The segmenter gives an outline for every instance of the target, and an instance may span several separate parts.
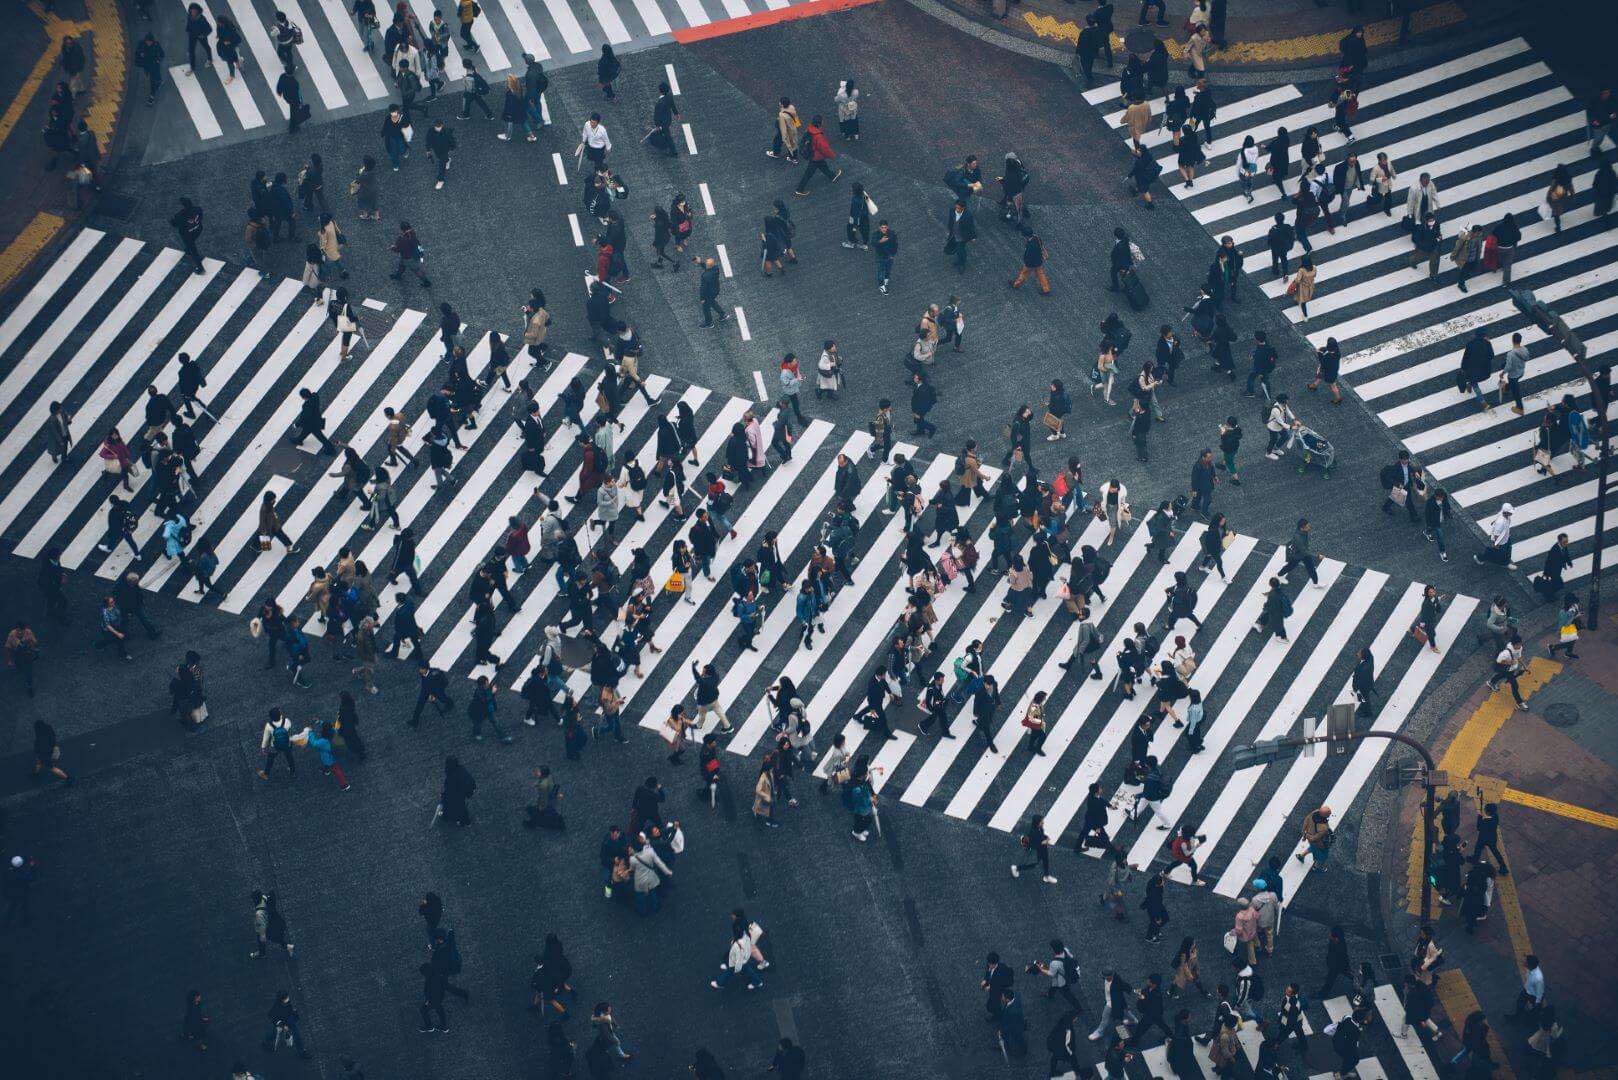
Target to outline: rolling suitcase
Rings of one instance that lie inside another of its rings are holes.
[[[1123,290],[1132,310],[1140,311],[1145,309],[1149,304],[1149,296],[1136,271],[1131,269],[1121,275]]]

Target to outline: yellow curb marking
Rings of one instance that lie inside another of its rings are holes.
[[[35,216],[0,254],[0,293],[7,289],[31,262],[67,223],[63,218],[54,214],[42,212]]]
[[[1339,42],[1347,31],[1336,30],[1293,38],[1229,44],[1215,53],[1211,63],[1281,63],[1336,55]],[[1455,0],[1447,1],[1418,11],[1412,15],[1410,32],[1412,36],[1427,33],[1462,22],[1466,15]],[[1025,12],[1022,17],[1037,36],[1076,44],[1080,28],[1078,23],[1057,20],[1054,16]],[[1401,19],[1387,19],[1365,25],[1367,45],[1374,47],[1397,43]],[[1171,59],[1179,60],[1185,57],[1185,47],[1181,42],[1171,39],[1164,41]],[[1123,49],[1123,38],[1115,33],[1112,37],[1114,50]]]
[[[1482,1009],[1464,974],[1459,968],[1451,967],[1438,978],[1435,989],[1435,995],[1445,1011],[1458,1037],[1468,1016]],[[1494,1063],[1494,1075],[1501,1080],[1514,1080],[1515,1075],[1492,1026],[1488,1038],[1491,1056]]]
[[[25,79],[15,97],[0,118],[0,145],[6,140],[21,120],[24,113],[56,64],[61,37],[53,32],[46,48]]]
[[[110,144],[122,105],[127,72],[124,32],[121,17],[115,0],[87,0],[87,8],[90,19],[94,53],[94,78],[91,93],[91,102],[85,114],[87,124],[96,135],[104,154],[111,150]]]

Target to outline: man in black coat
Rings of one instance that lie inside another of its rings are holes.
[[[938,395],[923,373],[918,371],[912,373],[913,389],[911,399],[911,409],[913,416],[915,434],[930,438],[938,433],[936,426],[927,420],[927,414],[937,403]]]
[[[976,238],[975,219],[964,198],[958,196],[946,214],[947,241],[944,249],[946,254],[954,254],[956,270],[964,272],[969,243]]]
[[[699,283],[699,297],[702,313],[702,328],[711,328],[715,325],[714,316],[720,322],[724,322],[728,317],[717,303],[720,286],[720,272],[717,261],[714,257],[709,257],[703,263],[703,269]]]
[[[986,959],[986,969],[980,985],[986,992],[985,1002],[987,1018],[990,1022],[998,1022],[1003,1007],[1002,998],[1003,991],[1011,989],[1014,981],[1014,971],[1010,966],[1002,963],[997,952],[990,952]]]
[[[1120,291],[1119,274],[1132,268],[1134,261],[1127,233],[1121,228],[1115,228],[1114,233],[1115,241],[1110,254],[1110,291]]]

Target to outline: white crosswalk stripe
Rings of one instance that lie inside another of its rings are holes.
[[[621,46],[644,40],[664,40],[681,28],[705,26],[712,20],[702,0],[489,0],[473,25],[477,65],[497,90],[506,72],[523,73],[522,53],[548,64],[592,63],[604,43]],[[273,23],[257,11],[251,0],[212,0],[218,11],[232,19],[244,33],[237,77],[229,83],[223,62],[191,75],[183,62],[170,67],[169,76],[190,126],[174,153],[181,155],[223,139],[227,141],[267,132],[265,102],[273,103],[284,121],[290,112],[274,89],[283,69],[274,44]],[[387,16],[373,33],[373,50],[367,53],[350,5],[340,0],[285,0],[276,6],[304,31],[304,43],[295,49],[299,80],[314,120],[380,108],[397,93],[382,49]],[[444,74],[452,81],[463,77],[465,47],[456,10],[452,4],[445,11],[452,33],[444,64]],[[807,0],[718,0],[728,19],[779,9]],[[160,23],[172,23],[167,40],[183,41],[186,0],[160,12]],[[410,0],[410,7],[425,28],[435,11],[433,0]],[[210,25],[217,25],[214,9],[202,4]]]
[[[1230,236],[1243,251],[1246,271],[1318,348],[1335,338],[1343,352],[1343,379],[1462,508],[1486,525],[1505,501],[1519,509],[1511,539],[1523,573],[1536,573],[1562,533],[1571,541],[1567,582],[1589,574],[1593,563],[1595,483],[1572,473],[1583,463],[1567,435],[1567,411],[1584,416],[1589,461],[1600,451],[1594,394],[1570,351],[1517,309],[1498,272],[1473,268],[1463,292],[1451,251],[1459,232],[1473,224],[1489,232],[1511,213],[1523,233],[1512,264],[1512,288],[1526,287],[1581,336],[1591,370],[1610,365],[1618,348],[1618,235],[1595,209],[1589,189],[1600,160],[1589,154],[1583,110],[1524,40],[1512,39],[1363,91],[1352,145],[1334,131],[1330,107],[1296,110],[1257,94],[1220,106],[1242,114],[1244,130],[1231,135],[1220,127],[1220,152],[1192,190],[1171,186],[1213,237]],[[1269,268],[1268,236],[1275,209],[1292,210],[1272,184],[1260,184],[1251,203],[1234,192],[1233,148],[1249,133],[1262,143],[1281,125],[1290,128],[1295,152],[1304,127],[1320,129],[1329,170],[1353,150],[1366,170],[1382,151],[1399,171],[1389,215],[1357,193],[1352,219],[1328,234],[1318,221],[1311,237],[1317,280],[1307,319],[1287,294],[1289,278]],[[1405,196],[1422,172],[1431,174],[1439,193],[1442,236],[1437,281],[1421,263],[1409,264],[1414,247],[1403,223]],[[1462,350],[1480,329],[1494,356],[1483,410],[1459,377]],[[1530,354],[1520,386],[1524,415],[1515,413],[1501,373],[1515,333]],[[1557,227],[1544,200],[1553,170],[1565,167],[1576,192]],[[1551,476],[1531,465],[1537,427],[1549,411],[1555,432]],[[1092,91],[1087,100],[1103,103],[1108,95]]]
[[[1206,701],[1205,752],[1193,756],[1170,724],[1156,729],[1148,748],[1178,780],[1161,814],[1207,834],[1205,870],[1225,891],[1240,887],[1257,859],[1291,852],[1296,823],[1313,804],[1353,805],[1385,748],[1367,741],[1343,758],[1300,759],[1289,768],[1231,773],[1223,754],[1233,744],[1292,731],[1300,715],[1320,715],[1368,643],[1388,698],[1372,723],[1384,731],[1400,727],[1443,661],[1407,637],[1420,590],[1326,558],[1318,590],[1293,584],[1288,641],[1249,632],[1285,554],[1274,546],[1239,534],[1224,553],[1225,579],[1194,569],[1205,526],[1189,521],[1163,562],[1149,556],[1144,518],[1105,548],[1106,525],[1086,515],[1068,521],[1070,547],[1099,545],[1111,568],[1090,610],[1104,643],[1098,681],[1048,662],[1071,655],[1079,630],[1056,587],[1036,599],[1028,616],[1005,611],[1010,583],[988,571],[990,499],[960,510],[984,557],[974,593],[959,578],[933,600],[937,642],[908,676],[894,737],[877,745],[855,716],[867,676],[883,662],[911,590],[903,516],[882,513],[890,471],[867,456],[872,436],[812,420],[796,435],[793,457],[735,496],[735,538],[722,538],[710,582],[694,581],[693,603],[663,594],[653,609],[658,647],[621,679],[628,728],[655,727],[693,689],[692,660],[717,664],[721,704],[738,722],[724,750],[745,756],[775,743],[767,687],[784,677],[796,683],[820,748],[840,734],[851,752],[869,754],[873,784],[885,798],[1010,832],[1038,812],[1055,838],[1069,837],[1092,781],[1114,789],[1108,832],[1138,866],[1160,859],[1165,833],[1126,815],[1134,790],[1117,783],[1137,719],[1158,714],[1149,684],[1127,701],[1112,688],[1117,648],[1136,622],[1156,627],[1155,662],[1182,633],[1203,656],[1190,684]],[[421,453],[444,350],[422,311],[388,310],[371,346],[342,361],[326,309],[299,305],[300,285],[206,263],[204,275],[183,274],[177,253],[96,233],[73,240],[0,328],[3,391],[5,522],[29,525],[12,550],[32,559],[59,545],[67,567],[109,579],[134,571],[144,587],[244,618],[268,597],[325,630],[306,597],[310,567],[330,567],[345,547],[370,569],[384,625],[395,613],[391,525],[363,534],[364,511],[342,493],[332,458],[285,447],[303,388],[324,391],[327,433],[376,466],[384,459],[385,405],[415,425],[403,449]],[[565,607],[554,567],[541,561],[510,580],[513,602],[497,603],[499,670],[472,665],[469,584],[500,543],[509,514],[533,518],[536,500],[578,494],[580,456],[558,400],[575,379],[583,389],[581,420],[594,420],[601,364],[570,352],[541,377],[524,351],[509,364],[510,389],[493,376],[487,334],[469,349],[467,371],[489,379],[454,457],[452,490],[438,490],[425,463],[394,469],[398,516],[418,539],[426,657],[459,675],[493,675],[512,698],[531,672],[543,628],[555,625]],[[194,524],[193,544],[208,540],[220,561],[214,592],[203,596],[189,568],[162,553],[152,469],[131,486],[138,554],[98,549],[115,480],[100,470],[97,440],[111,417],[133,432],[143,424],[146,385],[172,394],[182,351],[202,362],[199,481],[183,506]],[[638,395],[622,401],[616,459],[655,466],[656,422],[689,406],[693,483],[721,463],[727,440],[752,403],[649,375],[653,403]],[[794,596],[835,497],[838,453],[863,464],[849,506],[856,529],[853,579],[832,595],[813,650],[802,648]],[[1004,694],[989,751],[964,710],[952,709],[951,735],[917,733],[908,714],[927,672],[943,670],[975,639]],[[729,568],[749,555],[773,531],[786,571],[780,592],[767,597],[754,652],[740,652],[729,604]],[[673,539],[687,534],[652,486],[609,557],[621,575],[644,548],[654,583],[668,579]],[[84,426],[62,465],[41,452],[40,387],[61,397]],[[547,427],[547,476],[522,471],[518,380],[531,380]],[[258,507],[266,491],[276,494],[283,530],[302,551],[258,551]],[[1166,589],[1183,572],[1196,582],[1195,618],[1162,628]],[[955,460],[899,443],[927,493],[954,474]],[[1029,755],[1020,719],[1034,694],[1049,694],[1045,755]],[[1584,493],[1571,488],[1522,503],[1526,519],[1549,519]],[[1439,628],[1446,650],[1478,604],[1457,596]],[[568,515],[585,552],[594,545],[588,501]],[[591,672],[584,667],[566,681],[587,714]],[[1288,859],[1290,898],[1306,868]],[[613,648],[618,629],[598,623],[600,642]],[[383,677],[412,677],[390,661]],[[766,439],[779,417],[760,418]]]

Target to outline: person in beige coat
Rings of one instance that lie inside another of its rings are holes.
[[[776,121],[775,146],[766,153],[771,157],[782,157],[795,165],[798,160],[798,148],[801,125],[796,108],[787,97],[780,98]]]
[[[345,280],[350,277],[342,258],[342,248],[346,239],[336,225],[334,220],[330,214],[322,214],[317,239],[318,245],[327,268],[336,270],[340,278]]]
[[[1140,148],[1143,136],[1151,129],[1152,115],[1150,105],[1143,99],[1137,96],[1125,110],[1122,124],[1128,129],[1134,146]]]
[[[1207,25],[1201,25],[1194,30],[1183,49],[1193,78],[1202,78],[1206,72],[1206,54],[1211,46],[1211,35]]]
[[[532,303],[526,310],[528,315],[523,334],[523,341],[530,355],[536,363],[544,363],[550,317],[545,307]]]
[[[1308,322],[1307,303],[1312,299],[1315,290],[1316,272],[1311,256],[1306,254],[1302,258],[1299,269],[1287,288],[1288,294],[1295,298],[1302,314],[1303,321]]]

